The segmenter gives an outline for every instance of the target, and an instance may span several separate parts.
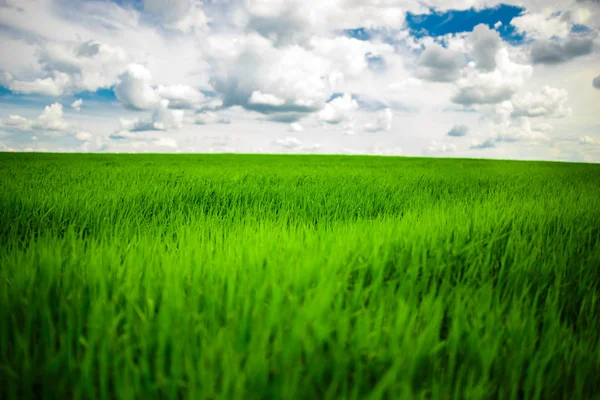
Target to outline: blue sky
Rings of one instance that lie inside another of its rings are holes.
[[[501,4],[496,7],[480,9],[450,10],[439,12],[432,10],[425,14],[407,13],[405,22],[412,35],[417,37],[430,36],[439,36],[472,31],[474,27],[480,24],[487,24],[490,28],[499,22],[503,25],[498,30],[503,39],[515,43],[521,43],[525,39],[523,34],[516,33],[514,26],[510,25],[511,20],[526,11],[521,7]],[[378,34],[376,30],[363,27],[344,30],[347,36],[362,40],[369,40]],[[585,25],[576,26],[576,29],[585,29]]]
[[[75,3],[59,0],[7,0],[0,7],[0,39],[4,50],[0,58],[0,151],[216,152],[345,153],[600,161],[600,124],[596,115],[600,92],[598,85],[600,4],[595,2],[523,0],[517,3],[486,1],[397,0],[393,2],[337,0],[270,0],[216,3],[187,0],[82,1]],[[466,135],[454,135],[457,126],[467,126]]]
[[[491,28],[499,22],[502,24],[498,31],[502,39],[517,43],[523,41],[525,36],[516,32],[514,26],[510,25],[511,20],[523,13],[525,9],[520,7],[501,4],[496,7],[477,10],[473,9],[463,10],[450,10],[443,12],[436,12],[433,10],[428,14],[417,14],[407,13],[406,22],[413,35],[418,36],[442,36],[447,34],[451,34],[472,31],[474,27],[480,24],[486,24]]]

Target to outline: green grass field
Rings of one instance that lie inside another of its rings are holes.
[[[600,165],[495,161],[323,156],[159,155],[76,155],[0,154],[0,398],[152,399],[157,398],[242,399],[568,399],[599,398],[600,385]]]

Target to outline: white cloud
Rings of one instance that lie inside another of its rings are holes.
[[[177,109],[189,109],[201,107],[207,100],[205,95],[197,89],[194,88],[188,85],[179,84],[167,86],[159,85],[156,89],[156,94],[161,98],[169,101],[169,107]]]
[[[498,32],[490,29],[485,24],[478,24],[473,30],[468,39],[469,44],[472,48],[472,55],[479,70],[486,71],[493,71],[496,67],[496,55],[500,49],[502,44],[502,41]]]
[[[8,85],[9,89],[17,93],[46,95],[51,96],[59,96],[64,93],[71,83],[70,77],[66,74],[61,72],[53,72],[51,77],[39,78],[32,81],[9,80]]]
[[[257,90],[253,92],[249,100],[249,104],[262,105],[272,106],[276,107],[285,104],[285,100],[281,99],[274,95],[266,93],[263,93]]]
[[[273,145],[277,146],[282,148],[291,150],[300,148],[302,146],[302,142],[298,139],[294,137],[289,137],[289,136],[284,138],[273,141]]]
[[[117,99],[120,100],[124,107],[136,110],[143,110],[154,109],[160,106],[161,100],[167,100],[170,108],[177,109],[201,109],[205,108],[210,109],[221,106],[222,103],[220,99],[207,98],[201,91],[188,85],[179,84],[166,86],[162,85],[155,87],[152,84],[152,76],[149,70],[143,66],[138,64],[130,64],[127,68],[120,76],[117,84],[114,89]]]
[[[566,38],[571,31],[571,24],[569,20],[560,15],[551,15],[547,16],[542,13],[526,13],[512,19],[511,24],[515,27],[516,31],[536,39],[549,39],[553,37]]]
[[[64,131],[68,129],[70,125],[63,119],[63,108],[62,104],[58,103],[52,103],[54,104],[45,107],[43,113],[38,117],[38,121],[42,128],[45,129],[59,131]]]
[[[546,123],[538,124],[532,123],[530,119],[524,118],[517,121],[511,122],[506,125],[495,128],[495,133],[493,136],[496,142],[519,142],[523,141],[533,143],[538,143],[546,141],[548,138],[546,133],[553,128]]]
[[[469,65],[463,72],[463,77],[457,82],[459,91],[453,96],[452,101],[458,104],[466,105],[481,104],[495,104],[510,99],[524,83],[533,73],[533,69],[530,65],[513,63],[510,59],[506,48],[501,48],[496,55],[496,69],[490,72],[481,72],[476,69],[474,65]]]
[[[67,122],[63,117],[63,106],[59,103],[53,103],[52,105],[46,106],[38,118],[34,120],[17,115],[11,115],[8,119],[4,120],[2,125],[6,128],[24,132],[35,131],[41,134],[51,136],[55,136],[70,132],[74,129],[73,125]]]
[[[333,30],[352,29],[357,27],[374,28],[400,28],[404,25],[405,11],[419,12],[427,11],[425,7],[413,0],[331,0],[327,1],[307,0],[255,0],[246,1],[230,10],[231,19],[236,27],[249,31],[257,32],[264,37],[272,39],[277,46],[306,43],[312,33],[323,35],[328,31]]]
[[[574,34],[569,36],[566,40],[541,40],[534,43],[531,50],[531,59],[534,64],[558,64],[570,61],[572,59],[590,54],[593,50],[594,42],[594,36],[590,35],[578,35]]]
[[[289,126],[288,131],[293,132],[300,132],[304,131],[304,129],[302,125],[296,122],[295,123],[291,123]]]
[[[301,154],[314,153],[319,151],[323,147],[317,143],[310,145],[303,145],[302,141],[295,137],[288,136],[286,137],[277,139],[271,142],[271,145],[276,148],[277,148],[276,152],[282,152],[288,153]]]
[[[530,118],[518,118],[520,119],[508,121],[503,124],[494,126],[490,135],[483,140],[474,140],[469,149],[485,149],[497,147],[497,143],[507,143],[524,142],[530,144],[537,144],[546,143],[548,139],[547,133],[552,130],[552,126],[546,123],[533,124]]]
[[[376,132],[385,131],[389,132],[392,128],[393,114],[392,109],[387,108],[376,114],[376,121],[372,123],[368,123],[364,125],[364,130],[368,132]]]
[[[158,139],[153,141],[153,144],[160,147],[166,147],[174,149],[178,149],[178,145],[177,141],[172,138],[168,138],[162,137]]]
[[[9,88],[15,92],[24,93],[33,93],[54,96],[59,96],[66,93],[81,91],[93,91],[111,86],[115,82],[121,68],[125,65],[128,57],[126,53],[122,48],[90,40],[88,41],[46,42],[41,45],[37,54],[40,71],[44,76],[33,80],[26,80],[14,79],[9,82]]]
[[[359,107],[358,102],[354,99],[353,99],[351,94],[347,93],[342,96],[337,97],[327,103],[323,109],[319,112],[318,116],[320,120],[329,124],[338,124],[352,119],[352,115]]]
[[[183,126],[184,118],[184,110],[175,110],[169,109],[169,100],[162,100],[158,109],[156,109],[152,115],[151,119],[135,119],[131,120],[121,119],[120,123],[121,127],[121,131],[137,132],[150,131],[158,131],[175,130],[179,129]]]
[[[81,99],[77,99],[71,104],[71,108],[75,109],[76,111],[80,111],[81,109],[82,103],[83,105],[83,100]]]
[[[149,71],[144,66],[137,64],[130,64],[124,72],[120,74],[118,82],[114,90],[117,99],[127,108],[139,110],[151,109],[155,108],[159,105],[161,98],[151,85],[152,77]]]
[[[94,137],[90,132],[81,129],[78,124],[70,122],[65,119],[62,104],[58,103],[54,103],[45,107],[40,115],[35,119],[30,119],[14,114],[1,121],[0,125],[0,129],[16,132],[34,134],[30,136],[33,143],[37,142],[43,136],[47,142],[50,138],[62,136],[70,136],[81,142],[90,142]],[[60,151],[71,151],[76,149],[61,148]],[[88,151],[83,148],[82,151]]]
[[[178,147],[157,145],[163,131],[169,131],[168,138],[182,145],[191,137],[240,131],[240,141],[217,148],[290,150],[272,143],[282,131],[299,132],[303,124],[302,142],[313,143],[317,139],[324,147],[300,144],[294,152],[339,151],[346,146],[371,154],[402,148],[406,154],[421,154],[428,146],[444,152],[445,141],[469,147],[464,139],[445,139],[451,126],[470,126],[469,139],[478,138],[497,147],[485,155],[521,156],[520,146],[509,142],[517,140],[542,155],[542,147],[563,139],[573,143],[585,134],[593,138],[598,124],[593,108],[600,80],[596,69],[600,4],[562,0],[552,3],[542,0],[505,0],[507,4],[521,4],[526,11],[514,20],[515,28],[526,35],[525,43],[504,42],[498,33],[481,24],[471,32],[457,32],[438,37],[415,35],[405,24],[406,11],[416,15],[452,9],[480,9],[499,4],[499,0],[418,1],[414,0],[210,0],[141,0],[142,7],[116,2],[94,1],[71,3],[52,0],[20,0],[17,7],[2,8],[0,42],[4,51],[0,56],[0,84],[16,92],[30,94],[31,103],[13,102],[9,93],[1,111],[3,140],[16,149],[28,147],[10,141],[25,140],[32,147],[62,148],[91,132],[114,132],[119,118],[126,120],[121,141],[97,135],[82,141],[74,149],[122,151],[176,151]],[[40,121],[30,109],[37,94],[56,96],[67,108],[62,118],[69,128],[50,115]],[[100,88],[113,88],[123,108],[85,94],[86,118],[67,122],[82,91],[94,91]],[[373,149],[374,136],[356,133],[391,130],[393,117],[394,134],[376,136],[390,142]],[[48,133],[73,135],[73,140],[43,138],[42,123],[56,128]],[[365,40],[352,39],[343,29],[367,28]],[[41,141],[34,143],[30,135],[4,135],[8,132],[35,132]],[[186,147],[186,151],[206,151],[209,146]],[[507,27],[496,24],[494,28],[503,33]],[[430,146],[432,138],[438,140],[438,146]],[[146,115],[132,110],[148,110]]]
[[[454,144],[447,144],[443,143],[433,140],[428,147],[427,150],[428,153],[452,153],[456,152],[457,148]]]
[[[359,77],[368,71],[369,67],[369,60],[381,59],[383,61],[393,55],[394,49],[391,45],[379,42],[363,41],[347,37],[340,36],[333,38],[321,38],[312,37],[309,43],[309,49],[316,55],[327,62],[325,64],[333,77],[333,81],[330,86],[335,86],[335,80],[342,81],[354,77]]]
[[[257,35],[251,34],[242,37],[216,35],[208,38],[209,50],[209,58],[212,70],[212,83],[216,91],[223,97],[225,105],[239,105],[262,112],[289,111],[299,110],[305,112],[320,108],[331,92],[328,83],[328,62],[300,46],[291,46],[280,49],[275,48],[272,42]],[[260,104],[253,104],[248,101],[256,91],[274,96],[277,104],[284,103],[279,106]]]
[[[482,141],[480,140],[474,140],[470,146],[470,149],[488,149],[496,147],[496,140],[492,138],[489,138]]]
[[[513,96],[511,101],[513,108],[511,115],[513,117],[554,117],[559,118],[569,116],[573,111],[567,106],[568,100],[568,92],[563,89],[558,89],[546,86],[538,93],[527,92]]]
[[[216,113],[208,111],[206,111],[196,115],[194,122],[199,125],[218,124],[226,124],[230,122],[229,120],[221,116]]]
[[[435,82],[451,82],[456,80],[459,76],[459,71],[465,64],[465,60],[464,55],[459,52],[443,47],[439,43],[432,42],[421,54],[419,58],[419,63],[423,68],[420,73],[420,78]]]
[[[214,35],[208,38],[208,59],[211,66],[211,83],[218,94],[223,98],[225,105],[237,105],[267,114],[296,112],[297,113],[309,113],[321,109],[332,94],[353,79],[365,79],[365,74],[370,73],[369,60],[377,59],[382,63],[385,58],[394,54],[394,48],[387,44],[367,42],[343,37],[332,38],[322,37],[312,37],[306,41],[305,46],[293,45],[278,47],[270,40],[254,33],[240,36]]]
[[[162,130],[180,129],[183,125],[184,115],[184,110],[173,110],[169,109],[169,104],[168,100],[162,100],[161,105],[154,113],[152,119],[153,126],[155,129]]]
[[[91,133],[83,131],[79,131],[81,132],[77,132],[75,136],[77,140],[85,142],[89,141],[93,139],[93,135]]]

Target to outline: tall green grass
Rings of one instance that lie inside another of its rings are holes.
[[[600,165],[463,160],[317,156],[66,155],[0,154],[0,398],[152,399],[157,398],[253,399],[381,399],[569,399],[599,398],[600,380]]]

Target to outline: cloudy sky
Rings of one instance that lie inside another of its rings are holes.
[[[0,0],[0,151],[324,153],[530,159],[600,162],[600,0],[293,0]]]

